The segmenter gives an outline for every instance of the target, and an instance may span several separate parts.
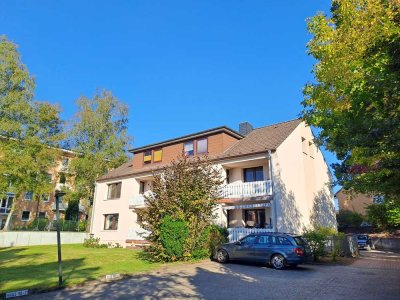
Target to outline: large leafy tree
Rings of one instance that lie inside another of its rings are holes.
[[[82,97],[77,100],[78,110],[72,121],[72,125],[68,133],[70,146],[77,152],[77,157],[71,161],[71,167],[74,175],[75,185],[75,192],[72,197],[80,199],[93,199],[95,182],[98,177],[105,174],[111,169],[119,166],[128,160],[127,151],[131,138],[127,135],[128,113],[128,109],[126,105],[122,103],[108,91],[97,92],[93,98]]]
[[[204,239],[208,226],[212,223],[216,201],[220,195],[220,186],[223,182],[220,171],[213,166],[207,158],[188,158],[184,156],[174,161],[155,174],[151,193],[145,196],[147,208],[141,212],[143,228],[149,231],[148,239],[153,243],[148,249],[154,260],[164,261],[181,260],[203,255],[198,251],[205,250]],[[170,238],[174,239],[173,243]],[[204,254],[208,253],[207,249]]]
[[[308,44],[308,53],[317,60],[313,69],[316,82],[305,85],[302,115],[308,123],[320,129],[319,142],[336,154],[341,163],[334,165],[336,177],[342,186],[364,193],[380,193],[392,198],[398,198],[400,194],[400,41],[400,1],[391,0],[333,0],[330,17],[320,13],[309,20],[308,28],[313,37]]]
[[[46,102],[33,101],[35,83],[26,67],[22,62],[16,45],[2,36],[0,40],[0,193],[3,198],[7,192],[14,193],[17,197],[26,192],[33,192],[38,202],[42,194],[49,194],[52,190],[52,186],[48,176],[49,170],[54,166],[58,152],[56,148],[61,138],[62,123],[59,117],[59,108]],[[15,200],[7,220],[5,228],[8,228],[15,206]]]

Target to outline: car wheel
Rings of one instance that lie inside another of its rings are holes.
[[[219,263],[224,263],[228,262],[229,258],[228,254],[225,250],[221,249],[217,251],[216,258]]]
[[[271,264],[274,269],[280,270],[285,268],[286,264],[286,260],[282,255],[278,254],[274,255],[273,255],[271,259]]]

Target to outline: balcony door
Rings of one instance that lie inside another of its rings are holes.
[[[261,165],[260,167],[248,168],[243,169],[244,173],[244,182],[248,182],[263,181],[264,179],[264,175],[263,168]]]
[[[251,227],[260,228],[264,228],[266,222],[265,209],[247,209],[249,210],[244,210],[245,219],[245,223],[246,227],[248,227],[253,228]]]

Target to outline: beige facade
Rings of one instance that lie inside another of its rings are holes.
[[[97,181],[91,228],[91,232],[105,242],[112,242],[126,245],[133,241],[143,240],[142,231],[138,223],[137,211],[145,208],[143,194],[151,190],[152,172],[178,156],[186,149],[184,145],[188,142],[207,139],[208,156],[221,171],[221,175],[225,180],[225,184],[221,188],[221,198],[218,202],[215,223],[227,227],[232,236],[238,233],[243,234],[250,230],[277,231],[301,233],[304,228],[316,225],[336,227],[330,173],[321,152],[314,144],[311,129],[299,120],[291,121],[255,129],[245,137],[228,128],[223,127],[139,148],[133,149],[134,157],[132,161],[102,177]],[[115,199],[109,199],[114,189],[120,185],[120,192]],[[151,153],[152,157],[151,162],[145,162],[145,156]],[[197,155],[196,142],[192,154]],[[158,162],[160,153],[162,149],[162,160]],[[157,162],[152,161],[156,157]]]
[[[374,203],[373,198],[373,196],[364,194],[356,193],[342,189],[340,189],[335,195],[338,201],[339,209],[339,211],[346,211],[344,210],[356,212],[360,214],[365,216],[367,213],[366,208]]]

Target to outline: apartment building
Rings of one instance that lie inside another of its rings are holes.
[[[71,160],[73,160],[76,154],[70,150],[60,149],[60,158],[57,162],[56,167],[48,171],[49,180],[54,184],[54,192],[50,194],[40,195],[40,201],[37,201],[37,195],[35,195],[31,192],[27,191],[18,197],[13,193],[6,193],[0,200],[0,229],[3,229],[6,223],[7,218],[11,212],[12,203],[16,201],[10,224],[10,229],[15,229],[21,227],[25,227],[38,218],[42,219],[53,220],[55,219],[55,191],[60,191],[64,189],[72,189],[74,180],[69,168]],[[69,204],[60,197],[59,200],[59,209],[63,219]],[[85,205],[79,204],[80,219],[85,219],[87,218]]]
[[[294,120],[254,129],[248,122],[240,124],[239,132],[223,126],[132,149],[133,159],[98,179],[96,185],[91,232],[105,242],[117,242],[124,245],[140,243],[144,238],[145,233],[139,224],[138,211],[147,208],[143,197],[152,188],[153,172],[165,166],[180,155],[195,156],[206,155],[220,170],[225,182],[221,189],[221,197],[218,201],[217,216],[215,223],[228,228],[230,240],[236,240],[250,232],[263,231],[300,232],[306,227],[316,225],[336,227],[331,179],[328,167],[321,152],[313,142],[314,138],[311,129],[302,120]]]

